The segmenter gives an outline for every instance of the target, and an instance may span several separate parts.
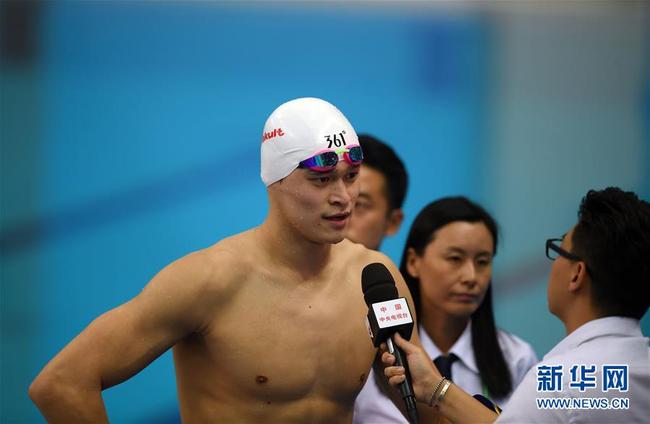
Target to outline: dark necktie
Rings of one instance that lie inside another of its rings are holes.
[[[459,359],[455,354],[451,353],[448,355],[441,355],[435,358],[433,362],[442,375],[444,377],[449,380],[452,380],[452,374],[451,369],[453,362]]]

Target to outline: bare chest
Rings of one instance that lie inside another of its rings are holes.
[[[341,286],[301,286],[288,288],[281,284],[251,285],[250,290],[244,290],[231,306],[215,313],[215,323],[204,340],[211,356],[218,359],[219,373],[236,383],[242,394],[275,402],[288,402],[307,397],[327,398],[337,402],[351,402],[361,388],[372,363],[374,351],[368,338],[364,322],[366,312],[360,288],[346,285],[354,281],[342,281]]]

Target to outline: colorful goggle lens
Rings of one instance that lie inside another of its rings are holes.
[[[321,172],[328,172],[335,168],[339,161],[339,155],[342,154],[345,161],[352,165],[360,165],[363,160],[363,153],[360,145],[343,148],[330,150],[319,153],[312,157],[302,161],[299,163],[299,167]]]

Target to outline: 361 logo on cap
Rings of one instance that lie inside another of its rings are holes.
[[[324,136],[325,140],[328,144],[328,148],[332,148],[332,146],[339,147],[346,145],[346,141],[344,136],[346,133],[345,129],[337,134],[327,135]]]
[[[269,140],[277,136],[278,137],[284,136],[285,134],[281,128],[277,128],[272,131],[266,132],[263,133],[263,137],[262,142],[268,141]]]

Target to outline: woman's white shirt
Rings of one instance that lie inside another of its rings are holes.
[[[471,321],[448,353],[453,353],[459,357],[452,365],[451,371],[453,382],[470,394],[482,394],[488,397],[502,408],[506,405],[510,395],[502,398],[495,398],[491,397],[482,383],[474,355],[472,344]],[[409,423],[388,397],[381,392],[375,382],[374,370],[371,370],[364,386],[355,401],[353,423],[357,424],[374,423]],[[520,383],[530,368],[538,362],[536,354],[530,345],[518,337],[505,331],[497,330],[499,342],[512,377],[513,391]],[[438,357],[441,353],[421,325],[418,329],[421,342],[424,349],[429,355],[432,360]]]

